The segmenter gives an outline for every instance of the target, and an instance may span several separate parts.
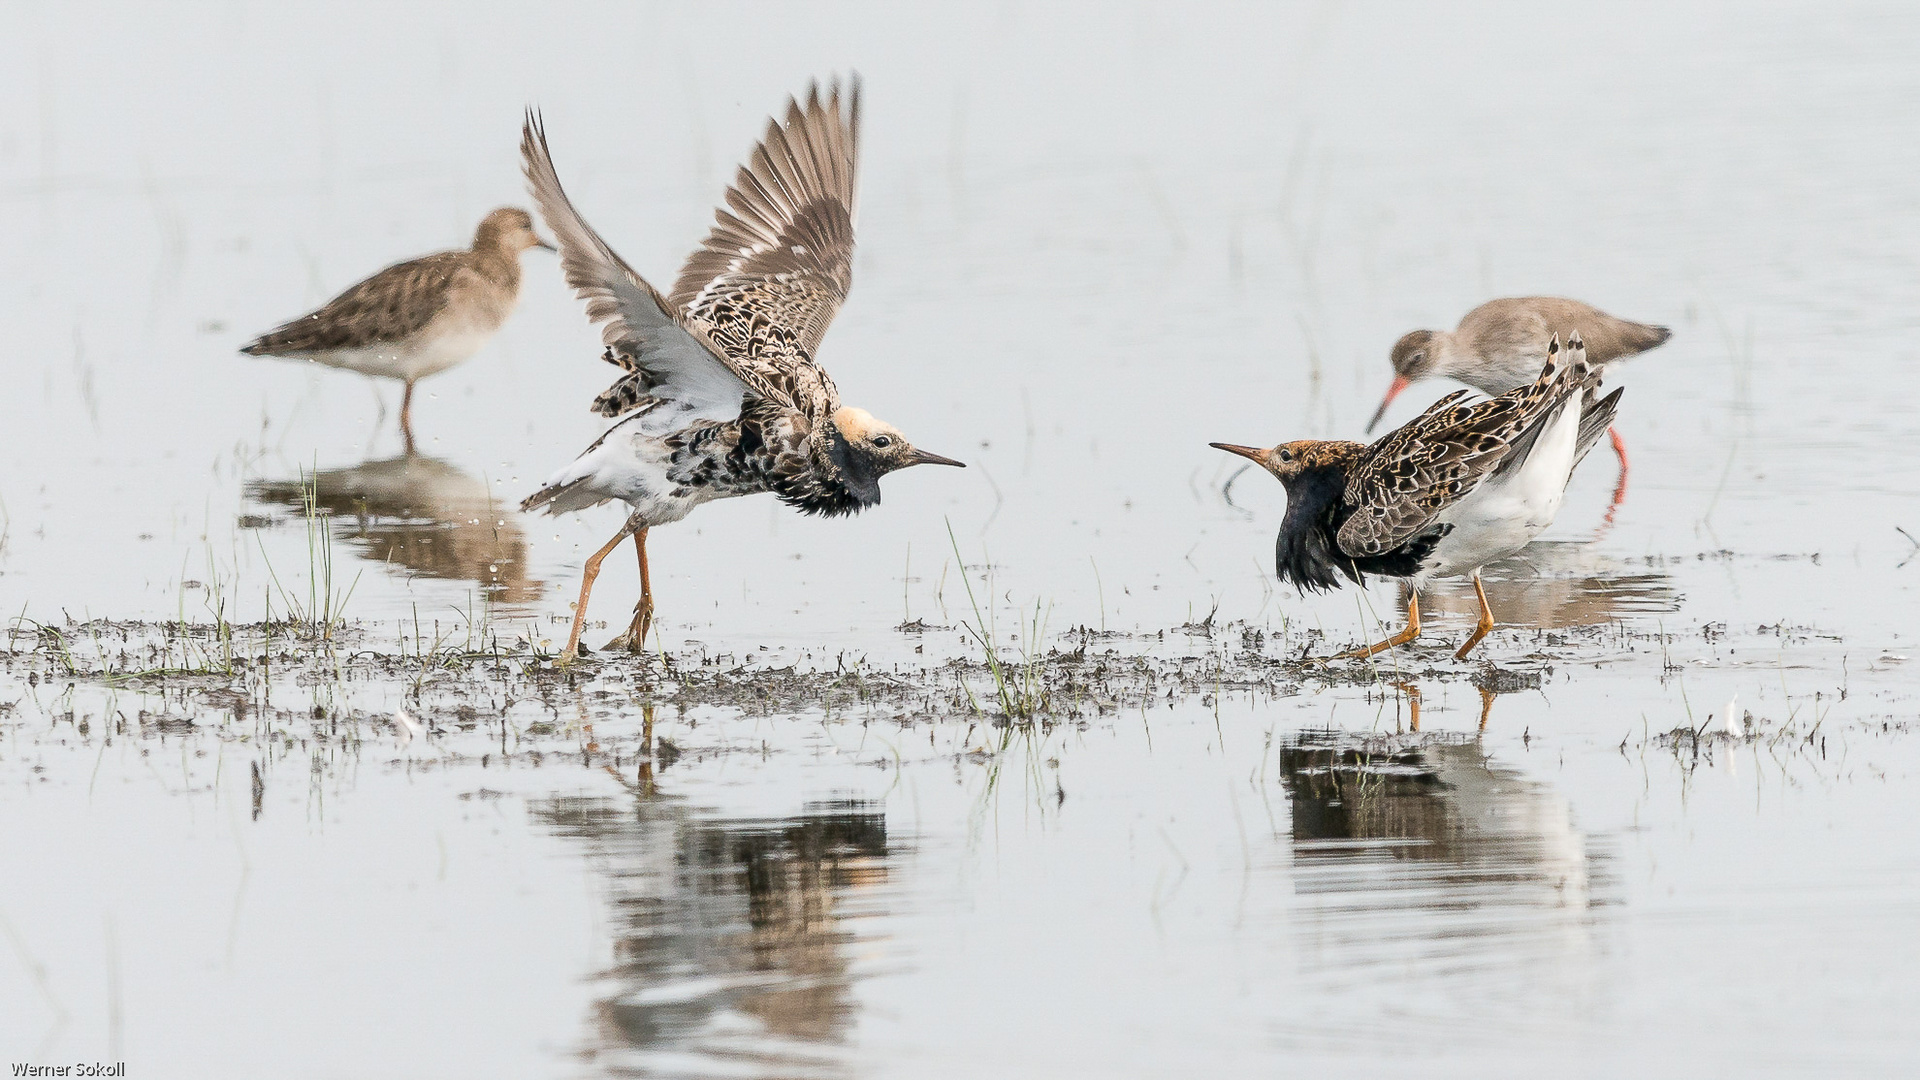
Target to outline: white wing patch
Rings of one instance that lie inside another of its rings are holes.
[[[530,191],[560,248],[563,273],[580,298],[586,301],[588,318],[603,325],[603,343],[634,360],[657,384],[648,390],[649,396],[672,404],[675,412],[719,420],[737,419],[748,394],[792,407],[792,402],[756,375],[741,371],[697,329],[678,320],[658,292],[628,266],[582,218],[566,196],[553,165],[538,118],[530,112],[523,133],[523,165]]]

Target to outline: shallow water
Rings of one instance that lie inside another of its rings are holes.
[[[846,396],[971,467],[888,477],[885,506],[852,521],[805,521],[764,499],[712,505],[651,543],[664,646],[724,666],[883,669],[976,657],[968,581],[1016,652],[1038,610],[1045,644],[1155,657],[1290,656],[1375,635],[1399,616],[1392,586],[1301,599],[1271,580],[1280,487],[1204,444],[1357,435],[1385,388],[1391,341],[1498,294],[1564,293],[1676,329],[1671,344],[1619,370],[1633,474],[1610,521],[1613,461],[1593,455],[1550,537],[1487,576],[1501,628],[1483,648],[1490,709],[1445,646],[1472,625],[1471,589],[1445,582],[1423,597],[1435,644],[1387,661],[1376,680],[1186,694],[1013,730],[899,703],[834,712],[802,693],[767,703],[667,701],[641,776],[649,676],[621,671],[510,701],[508,685],[459,699],[478,722],[405,741],[389,719],[420,678],[404,664],[339,688],[284,686],[285,716],[237,712],[222,685],[77,686],[28,634],[0,674],[0,1056],[25,1061],[125,1058],[131,1075],[1239,1075],[1315,1067],[1451,1074],[1527,1064],[1586,1074],[1889,1072],[1911,1058],[1916,877],[1911,606],[1915,592],[1915,329],[1920,16],[1900,6],[1735,10],[1338,7],[962,8],[908,18],[890,8],[525,10],[293,13],[241,4],[207,19],[23,9],[0,48],[0,200],[20,227],[0,252],[0,369],[10,388],[0,451],[0,610],[32,620],[250,621],[313,601],[324,560],[366,652],[562,636],[581,560],[619,524],[616,510],[537,520],[511,507],[601,430],[584,406],[611,376],[548,254],[528,252],[522,309],[474,361],[422,385],[411,459],[393,430],[397,393],[347,374],[237,356],[237,345],[388,261],[462,242],[488,207],[522,201],[514,154],[521,108],[537,102],[576,202],[633,265],[668,280],[767,114],[812,76],[858,67],[867,89],[857,284],[822,353]],[[628,559],[612,559],[596,593],[594,643],[623,624],[637,584]],[[1734,694],[1752,738],[1678,746],[1660,734],[1719,722]],[[364,734],[328,742],[316,703]],[[1433,384],[1394,408],[1399,421],[1449,387]],[[310,530],[302,477],[330,516]]]

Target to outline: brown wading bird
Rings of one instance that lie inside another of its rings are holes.
[[[1286,485],[1288,504],[1277,542],[1277,575],[1304,590],[1328,590],[1340,586],[1342,576],[1360,585],[1368,574],[1409,579],[1412,589],[1406,628],[1386,641],[1348,651],[1334,658],[1363,658],[1413,640],[1420,632],[1418,590],[1432,577],[1471,575],[1481,611],[1478,626],[1455,655],[1462,660],[1496,625],[1479,578],[1479,567],[1517,552],[1551,524],[1561,504],[1572,471],[1613,420],[1621,390],[1596,400],[1599,372],[1586,361],[1580,336],[1574,335],[1564,357],[1557,336],[1551,337],[1543,366],[1531,384],[1474,405],[1457,404],[1467,391],[1449,394],[1411,422],[1370,445],[1341,441],[1295,441],[1266,450],[1221,443],[1212,446],[1254,460]]]
[[[478,226],[470,249],[441,252],[395,264],[348,288],[320,309],[263,334],[240,350],[250,355],[300,359],[405,382],[399,421],[408,454],[415,448],[409,413],[415,382],[468,360],[503,324],[517,303],[521,280],[518,255],[531,247],[555,249],[535,234],[529,213],[511,207],[492,210]]]
[[[649,528],[677,521],[707,501],[768,492],[805,513],[839,517],[877,505],[882,475],[917,464],[962,464],[912,447],[899,431],[858,408],[842,406],[834,384],[812,356],[851,284],[860,86],[855,80],[844,103],[839,86],[811,90],[804,105],[790,100],[784,123],[775,120],[738,174],[708,239],[688,260],[670,296],[663,296],[631,269],[578,214],[561,188],[539,119],[530,113],[522,138],[524,167],[534,198],[559,244],[565,277],[603,328],[604,360],[628,372],[593,402],[596,413],[622,419],[522,504],[564,514],[620,499],[632,512],[619,532],[587,560],[564,661],[577,655],[591,587],[604,558],[629,535],[635,538],[643,593],[628,631],[612,643],[638,652],[651,624],[653,605],[645,544]]]
[[[1617,318],[1580,301],[1550,297],[1524,297],[1491,300],[1468,312],[1455,331],[1415,330],[1397,340],[1390,357],[1396,376],[1365,431],[1370,434],[1382,419],[1392,401],[1409,386],[1428,377],[1448,377],[1467,384],[1492,397],[1533,383],[1547,357],[1548,342],[1557,335],[1577,335],[1585,342],[1588,360],[1605,374],[1608,366],[1664,344],[1672,336],[1669,328]],[[1608,433],[1620,464],[1620,481],[1613,496],[1616,504],[1625,493],[1628,459],[1623,438],[1611,428]]]

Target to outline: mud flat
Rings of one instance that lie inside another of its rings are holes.
[[[1431,1041],[1439,1064],[1559,1061],[1570,1044],[1625,1068],[1650,1053],[1799,1061],[1813,1044],[1781,1033],[1772,997],[1742,987],[1815,978],[1847,1006],[1818,1013],[1836,1035],[1818,1051],[1870,1064],[1892,1046],[1860,997],[1903,981],[1916,870],[1902,792],[1920,761],[1902,661],[1844,662],[1844,640],[1775,626],[1647,632],[1619,624],[1508,636],[1495,664],[1457,665],[1443,642],[1373,665],[1299,661],[1319,636],[1221,622],[1135,635],[1065,632],[1038,656],[966,654],[957,628],[896,629],[883,660],[834,650],[686,645],[647,657],[591,656],[563,671],[534,643],[479,628],[405,641],[386,628],[98,622],[15,626],[0,666],[0,786],[7,864],[38,884],[0,905],[29,977],[2,981],[11,1036],[53,1049],[111,1041],[156,1061],[262,1062],[340,1022],[339,1003],[407,1018],[341,1060],[416,1060],[415,1024],[480,1024],[451,1057],[474,1069],[660,1071],[749,1059],[770,1076],[980,1054],[976,1039],[927,1037],[957,1007],[1009,1031],[1008,1054],[1045,1062],[1064,1045],[1125,1072],[1094,1026],[1176,1024],[1204,1046],[1138,1042],[1129,1054],[1226,1070],[1244,1056],[1394,1064],[1401,1052],[1370,1035],[1383,1008]],[[245,1031],[273,1020],[277,1034],[220,1038],[191,1022],[211,1002]],[[1732,678],[1752,688],[1729,724],[1716,687]],[[1067,985],[1099,1008],[1061,1011],[1049,1003]],[[1683,1004],[1712,1015],[1717,1036],[1674,1018]]]

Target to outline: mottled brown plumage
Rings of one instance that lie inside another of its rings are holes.
[[[1620,319],[1581,301],[1551,297],[1520,297],[1489,301],[1468,312],[1454,331],[1418,330],[1410,332],[1397,341],[1390,358],[1397,376],[1410,383],[1433,377],[1452,377],[1493,397],[1533,381],[1546,358],[1548,341],[1579,336],[1585,344],[1588,362],[1602,369],[1665,343],[1672,334],[1666,327]]]
[[[850,285],[859,95],[857,81],[844,100],[838,85],[789,103],[784,124],[775,121],[738,175],[706,243],[689,260],[670,299],[663,296],[628,266],[578,214],[559,181],[541,123],[530,113],[521,145],[530,190],[561,247],[563,271],[602,329],[603,359],[628,373],[594,401],[595,412],[622,418],[602,438],[526,500],[522,509],[570,512],[619,498],[633,509],[620,535],[588,560],[567,657],[575,653],[589,589],[603,557],[627,535],[635,535],[642,565],[643,595],[625,643],[637,649],[652,617],[644,544],[648,528],[678,520],[707,500],[767,492],[806,512],[835,517],[878,504],[884,474],[919,463],[960,464],[913,448],[896,429],[840,402],[837,388],[811,355]]]
[[[1491,300],[1469,311],[1454,331],[1414,330],[1400,337],[1389,356],[1396,375],[1365,431],[1374,431],[1392,402],[1406,387],[1429,377],[1455,378],[1493,397],[1533,382],[1546,358],[1548,341],[1578,336],[1585,344],[1588,361],[1605,373],[1608,366],[1666,343],[1672,332],[1665,327],[1618,318],[1580,301],[1562,298],[1534,296]],[[1611,433],[1622,476],[1613,496],[1616,507],[1624,496],[1628,463],[1624,440],[1617,432]]]
[[[406,341],[423,331],[451,305],[473,304],[483,321],[502,322],[516,300],[521,278],[518,255],[529,247],[546,245],[533,234],[531,216],[516,208],[500,208],[482,220],[470,249],[440,252],[392,265],[351,286],[319,309],[261,335],[240,350],[254,356],[287,356],[319,351],[358,348]]]
[[[1611,422],[1621,392],[1597,400],[1598,371],[1586,362],[1576,336],[1564,361],[1556,339],[1534,383],[1478,404],[1461,404],[1462,390],[1443,398],[1417,418],[1368,447],[1354,442],[1298,441],[1263,450],[1226,444],[1213,445],[1256,461],[1288,487],[1288,505],[1276,549],[1277,575],[1304,589],[1333,589],[1343,577],[1359,583],[1367,573],[1413,579],[1416,587],[1430,577],[1477,573],[1478,566],[1516,551],[1551,523],[1572,470]],[[1400,644],[1418,632],[1417,615],[1410,614],[1408,635],[1389,644]],[[1461,651],[1462,657],[1492,625],[1489,613],[1481,631]]]
[[[301,359],[405,382],[406,389],[401,412],[402,430],[411,452],[410,402],[415,381],[459,364],[479,349],[502,325],[517,302],[521,278],[519,255],[532,246],[552,248],[533,232],[531,215],[518,208],[499,208],[488,214],[478,227],[470,249],[436,253],[390,266],[348,288],[319,309],[262,335],[240,350],[250,355]]]
[[[860,101],[860,87],[855,79],[844,103],[837,83],[823,98],[817,85],[810,89],[805,105],[791,100],[784,121],[770,120],[765,135],[724,195],[730,210],[717,209],[715,226],[681,271],[667,305],[734,364],[757,377],[795,408],[811,417],[826,416],[839,406],[837,388],[812,357],[851,286]],[[605,359],[631,372],[594,400],[593,410],[614,417],[645,403],[654,381],[636,360],[610,344]]]
[[[445,306],[457,274],[471,265],[470,253],[466,251],[441,252],[391,266],[354,285],[316,311],[261,335],[241,350],[255,356],[291,354],[345,348],[355,348],[407,338],[425,328]],[[505,284],[517,289],[517,272]],[[517,271],[517,260],[509,264]]]
[[[1565,368],[1552,358],[1559,352],[1557,340],[1533,384],[1477,404],[1458,404],[1464,390],[1440,399],[1419,417],[1366,448],[1350,465],[1344,499],[1355,511],[1339,529],[1339,548],[1351,556],[1376,556],[1399,545],[1467,493],[1507,457],[1530,426],[1543,417],[1547,408],[1568,394],[1587,393],[1596,373],[1582,358]]]
[[[851,86],[845,113],[837,84],[822,101],[817,85],[810,90],[805,106],[791,100],[784,123],[770,119],[764,136],[724,196],[731,210],[716,211],[716,224],[700,248],[688,258],[669,299],[692,317],[719,328],[758,318],[786,327],[807,352],[815,351],[851,286],[861,89],[856,79]]]

